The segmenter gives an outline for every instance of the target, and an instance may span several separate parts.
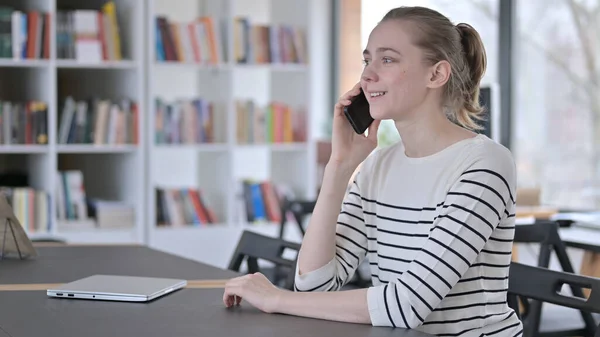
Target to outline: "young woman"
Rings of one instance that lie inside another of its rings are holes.
[[[299,254],[294,293],[276,288],[261,273],[232,279],[226,286],[223,299],[227,307],[238,304],[242,298],[263,311],[348,322],[417,329],[434,335],[457,336],[519,336],[523,325],[507,303],[507,287],[514,232],[516,169],[511,153],[504,147],[475,132],[481,109],[478,103],[479,85],[486,67],[485,51],[478,33],[468,24],[453,25],[448,18],[433,10],[420,7],[401,7],[390,11],[371,33],[364,55],[364,69],[360,82],[340,99],[335,106],[331,157],[326,169],[321,190]],[[341,111],[361,89],[366,93],[374,121],[366,136],[355,134]],[[401,137],[401,143],[374,152],[379,120],[393,119]],[[339,291],[352,277],[360,263],[365,259],[369,262],[373,286],[365,289]],[[347,193],[347,184],[353,172],[362,163],[360,170]]]

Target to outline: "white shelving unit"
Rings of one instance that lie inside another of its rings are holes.
[[[322,127],[320,119],[329,111],[329,62],[331,43],[329,37],[331,10],[328,1],[318,0],[176,0],[136,0],[115,0],[119,22],[124,61],[93,63],[56,59],[56,14],[59,9],[99,9],[107,0],[0,0],[0,5],[7,5],[19,10],[39,10],[51,13],[50,59],[30,60],[0,59],[0,100],[42,100],[48,103],[48,145],[0,145],[0,173],[16,168],[28,172],[30,186],[48,192],[51,196],[52,230],[48,233],[29,233],[33,237],[61,237],[71,242],[94,243],[113,243],[136,242],[225,268],[242,231],[246,228],[277,236],[279,224],[249,224],[238,220],[236,191],[241,179],[249,178],[287,184],[299,197],[316,198],[316,151],[313,131]],[[126,97],[138,103],[138,145],[98,146],[83,144],[58,144],[61,105],[69,94],[79,101],[94,96],[114,100]],[[125,201],[135,206],[136,222],[133,229],[57,230],[56,211],[56,171],[75,168],[83,171],[87,197]],[[222,63],[212,65],[187,62],[157,62],[155,39],[157,14],[176,22],[191,22],[202,16],[218,17],[219,30],[224,40]],[[252,24],[285,24],[304,29],[308,63],[236,64],[234,49],[234,17],[247,17]],[[263,106],[275,100],[306,111],[307,142],[264,144],[238,144],[236,137],[236,99],[251,99]],[[170,103],[180,99],[206,98],[215,104],[215,142],[203,144],[155,144],[155,115],[157,98]],[[156,227],[156,188],[199,188],[215,212],[219,223],[207,226]],[[299,239],[290,226],[288,239]]]
[[[183,0],[175,6],[168,0],[150,0],[147,20],[149,67],[148,75],[150,116],[155,109],[154,98],[158,97],[171,102],[177,99],[190,99],[201,97],[220,105],[219,116],[215,133],[219,142],[215,144],[155,145],[152,132],[148,133],[149,153],[149,217],[148,244],[153,247],[225,268],[243,230],[249,229],[272,235],[278,235],[279,223],[251,224],[239,220],[237,205],[239,185],[242,179],[266,180],[287,185],[300,197],[316,198],[316,150],[311,131],[314,127],[313,116],[325,113],[329,89],[326,81],[329,46],[322,35],[327,28],[328,3],[323,1],[267,0],[217,0],[199,1]],[[225,42],[225,58],[222,63],[211,65],[156,61],[155,32],[154,19],[158,14],[173,22],[190,22],[201,16],[210,16],[224,22],[219,29]],[[234,21],[235,17],[247,17],[251,24],[274,25],[285,24],[302,29],[306,35],[308,63],[236,64],[234,41]],[[307,141],[295,143],[241,144],[237,142],[235,101],[251,99],[261,107],[274,101],[284,103],[294,108],[302,107],[306,110]],[[199,188],[217,214],[219,223],[205,226],[156,227],[156,205],[155,188],[186,188]],[[288,239],[298,240],[299,236],[290,228]],[[148,118],[150,131],[154,126],[153,118]]]
[[[136,0],[116,0],[121,42],[124,60],[115,62],[85,63],[74,60],[57,58],[57,11],[65,9],[89,9],[100,10],[105,0],[80,1],[71,0],[0,0],[0,6],[8,6],[20,11],[38,11],[50,14],[49,59],[26,59],[0,58],[0,99],[10,101],[42,100],[48,105],[47,125],[48,145],[0,145],[0,172],[9,172],[14,170],[27,172],[29,185],[37,190],[42,190],[50,195],[50,231],[27,232],[33,238],[58,237],[74,243],[143,243],[145,230],[145,181],[144,177],[145,159],[145,128],[138,127],[139,141],[137,145],[112,146],[108,145],[58,144],[59,112],[66,96],[71,96],[78,101],[94,97],[115,101],[125,97],[137,103],[139,110],[139,123],[144,126],[146,106],[144,88],[145,78],[144,59],[144,3]],[[87,197],[126,202],[135,207],[135,222],[131,228],[121,229],[76,229],[77,223],[71,223],[68,230],[62,230],[58,227],[56,198],[57,170],[77,169],[83,172],[84,186]]]

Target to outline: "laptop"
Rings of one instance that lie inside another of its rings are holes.
[[[47,289],[47,295],[51,297],[73,299],[101,300],[135,302],[147,302],[187,286],[187,281],[178,279],[146,277],[107,275],[94,275],[89,277],[64,284],[56,288]]]

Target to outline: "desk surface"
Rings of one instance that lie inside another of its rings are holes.
[[[593,252],[600,253],[600,230],[598,229],[589,228],[576,225],[572,225],[572,226],[564,228],[560,228],[559,231],[561,238],[567,246],[578,248]]]
[[[44,291],[14,292],[0,292],[0,326],[13,337],[28,336],[125,336],[238,336],[253,337],[276,336],[304,336],[322,337],[340,336],[349,337],[379,336],[421,337],[425,335],[409,330],[396,330],[389,328],[374,328],[367,325],[348,324],[281,315],[264,314],[248,305],[237,307],[232,310],[224,307],[222,301],[222,289],[183,289],[148,304],[76,300],[47,298]]]
[[[202,279],[225,279],[237,276],[234,272],[221,269],[141,246],[60,246],[56,247],[35,247],[40,256],[30,260],[0,260],[0,284],[33,283],[65,283],[95,274],[105,274],[180,278],[189,280]]]
[[[173,336],[236,336],[253,337],[276,336],[338,336],[353,337],[374,336],[425,337],[430,336],[416,331],[335,322],[282,315],[265,314],[247,304],[231,309],[225,308],[222,302],[223,289],[193,289],[185,288],[147,303],[135,303],[48,298],[45,291],[0,291],[0,337],[59,336]],[[97,273],[143,276],[175,277],[189,279],[219,279],[231,277],[234,273],[143,247],[131,246],[78,247],[66,247],[38,248],[41,257],[28,261],[0,260],[0,283],[60,283]]]

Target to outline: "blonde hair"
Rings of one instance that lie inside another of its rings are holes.
[[[486,69],[487,62],[485,49],[479,34],[473,27],[465,23],[460,23],[455,26],[447,17],[432,9],[416,6],[418,7],[399,7],[391,10],[383,17],[382,21],[393,20],[401,20],[411,22],[415,29],[413,43],[423,50],[427,61],[433,64],[443,60],[448,61],[451,67],[451,75],[445,87],[444,96],[448,117],[457,124],[472,130],[481,129],[475,120],[484,120],[483,109],[479,103],[479,91],[480,83]]]

